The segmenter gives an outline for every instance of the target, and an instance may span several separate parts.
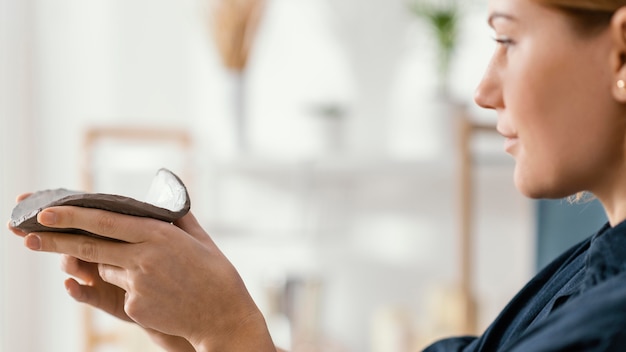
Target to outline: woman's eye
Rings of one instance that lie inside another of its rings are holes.
[[[508,47],[515,43],[513,41],[513,40],[507,37],[494,37],[493,40],[499,45],[506,47]]]

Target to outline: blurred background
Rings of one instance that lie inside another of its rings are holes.
[[[142,198],[157,168],[166,167],[179,174],[190,190],[193,211],[238,269],[267,319],[276,344],[297,351],[416,351],[443,335],[481,332],[518,289],[543,265],[570,244],[592,233],[605,219],[596,202],[573,205],[564,200],[532,201],[519,196],[512,183],[513,161],[502,152],[502,142],[493,131],[496,116],[473,106],[472,95],[494,47],[486,21],[486,1],[418,0],[178,0],[89,0],[0,0],[0,213],[9,218],[17,194],[43,189],[60,188],[116,193]],[[64,291],[58,256],[27,251],[19,238],[4,230],[0,240],[0,275],[0,351],[158,351],[140,331],[76,304]]]

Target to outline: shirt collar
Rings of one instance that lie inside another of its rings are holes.
[[[626,220],[612,228],[607,222],[592,238],[586,261],[586,273],[581,288],[582,292],[622,272],[626,271]]]

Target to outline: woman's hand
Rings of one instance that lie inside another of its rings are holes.
[[[98,272],[98,264],[86,262],[68,255],[62,255],[62,266],[63,270],[75,278],[70,278],[65,281],[65,287],[69,295],[77,301],[88,304],[124,321],[135,323],[128,316],[124,310],[125,291],[117,287],[102,280]],[[152,340],[167,351],[188,352],[196,351],[188,341],[181,337],[168,335],[152,329],[144,328]],[[18,236],[25,237],[27,234],[18,229],[11,227],[9,223],[9,229]],[[31,193],[27,193],[17,197],[18,202],[28,197]],[[80,280],[81,284],[76,279]]]
[[[68,255],[62,255],[62,266],[63,270],[75,278],[68,278],[65,282],[65,286],[69,295],[77,301],[88,304],[124,321],[133,322],[124,310],[125,296],[126,292],[118,287],[103,281],[99,274],[98,264],[86,262]],[[195,350],[191,344],[185,339],[181,337],[168,335],[152,329],[144,328],[152,340],[167,351],[188,352],[194,352]],[[81,284],[76,279],[80,280]]]
[[[73,298],[95,306],[123,319],[129,318],[145,328],[170,336],[182,336],[200,351],[224,350],[235,351],[275,351],[262,315],[250,297],[238,273],[196,221],[191,213],[173,224],[147,218],[139,218],[100,210],[75,207],[54,207],[39,212],[38,221],[46,226],[60,228],[77,228],[124,242],[118,242],[78,235],[59,233],[42,233],[30,234],[25,237],[25,245],[33,250],[62,253],[77,259],[65,259],[65,269],[84,283],[70,279],[65,284]]]

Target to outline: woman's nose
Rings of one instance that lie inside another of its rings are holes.
[[[500,79],[492,61],[487,68],[481,80],[474,93],[474,100],[480,107],[488,109],[496,109],[503,106],[502,90],[501,88]]]

